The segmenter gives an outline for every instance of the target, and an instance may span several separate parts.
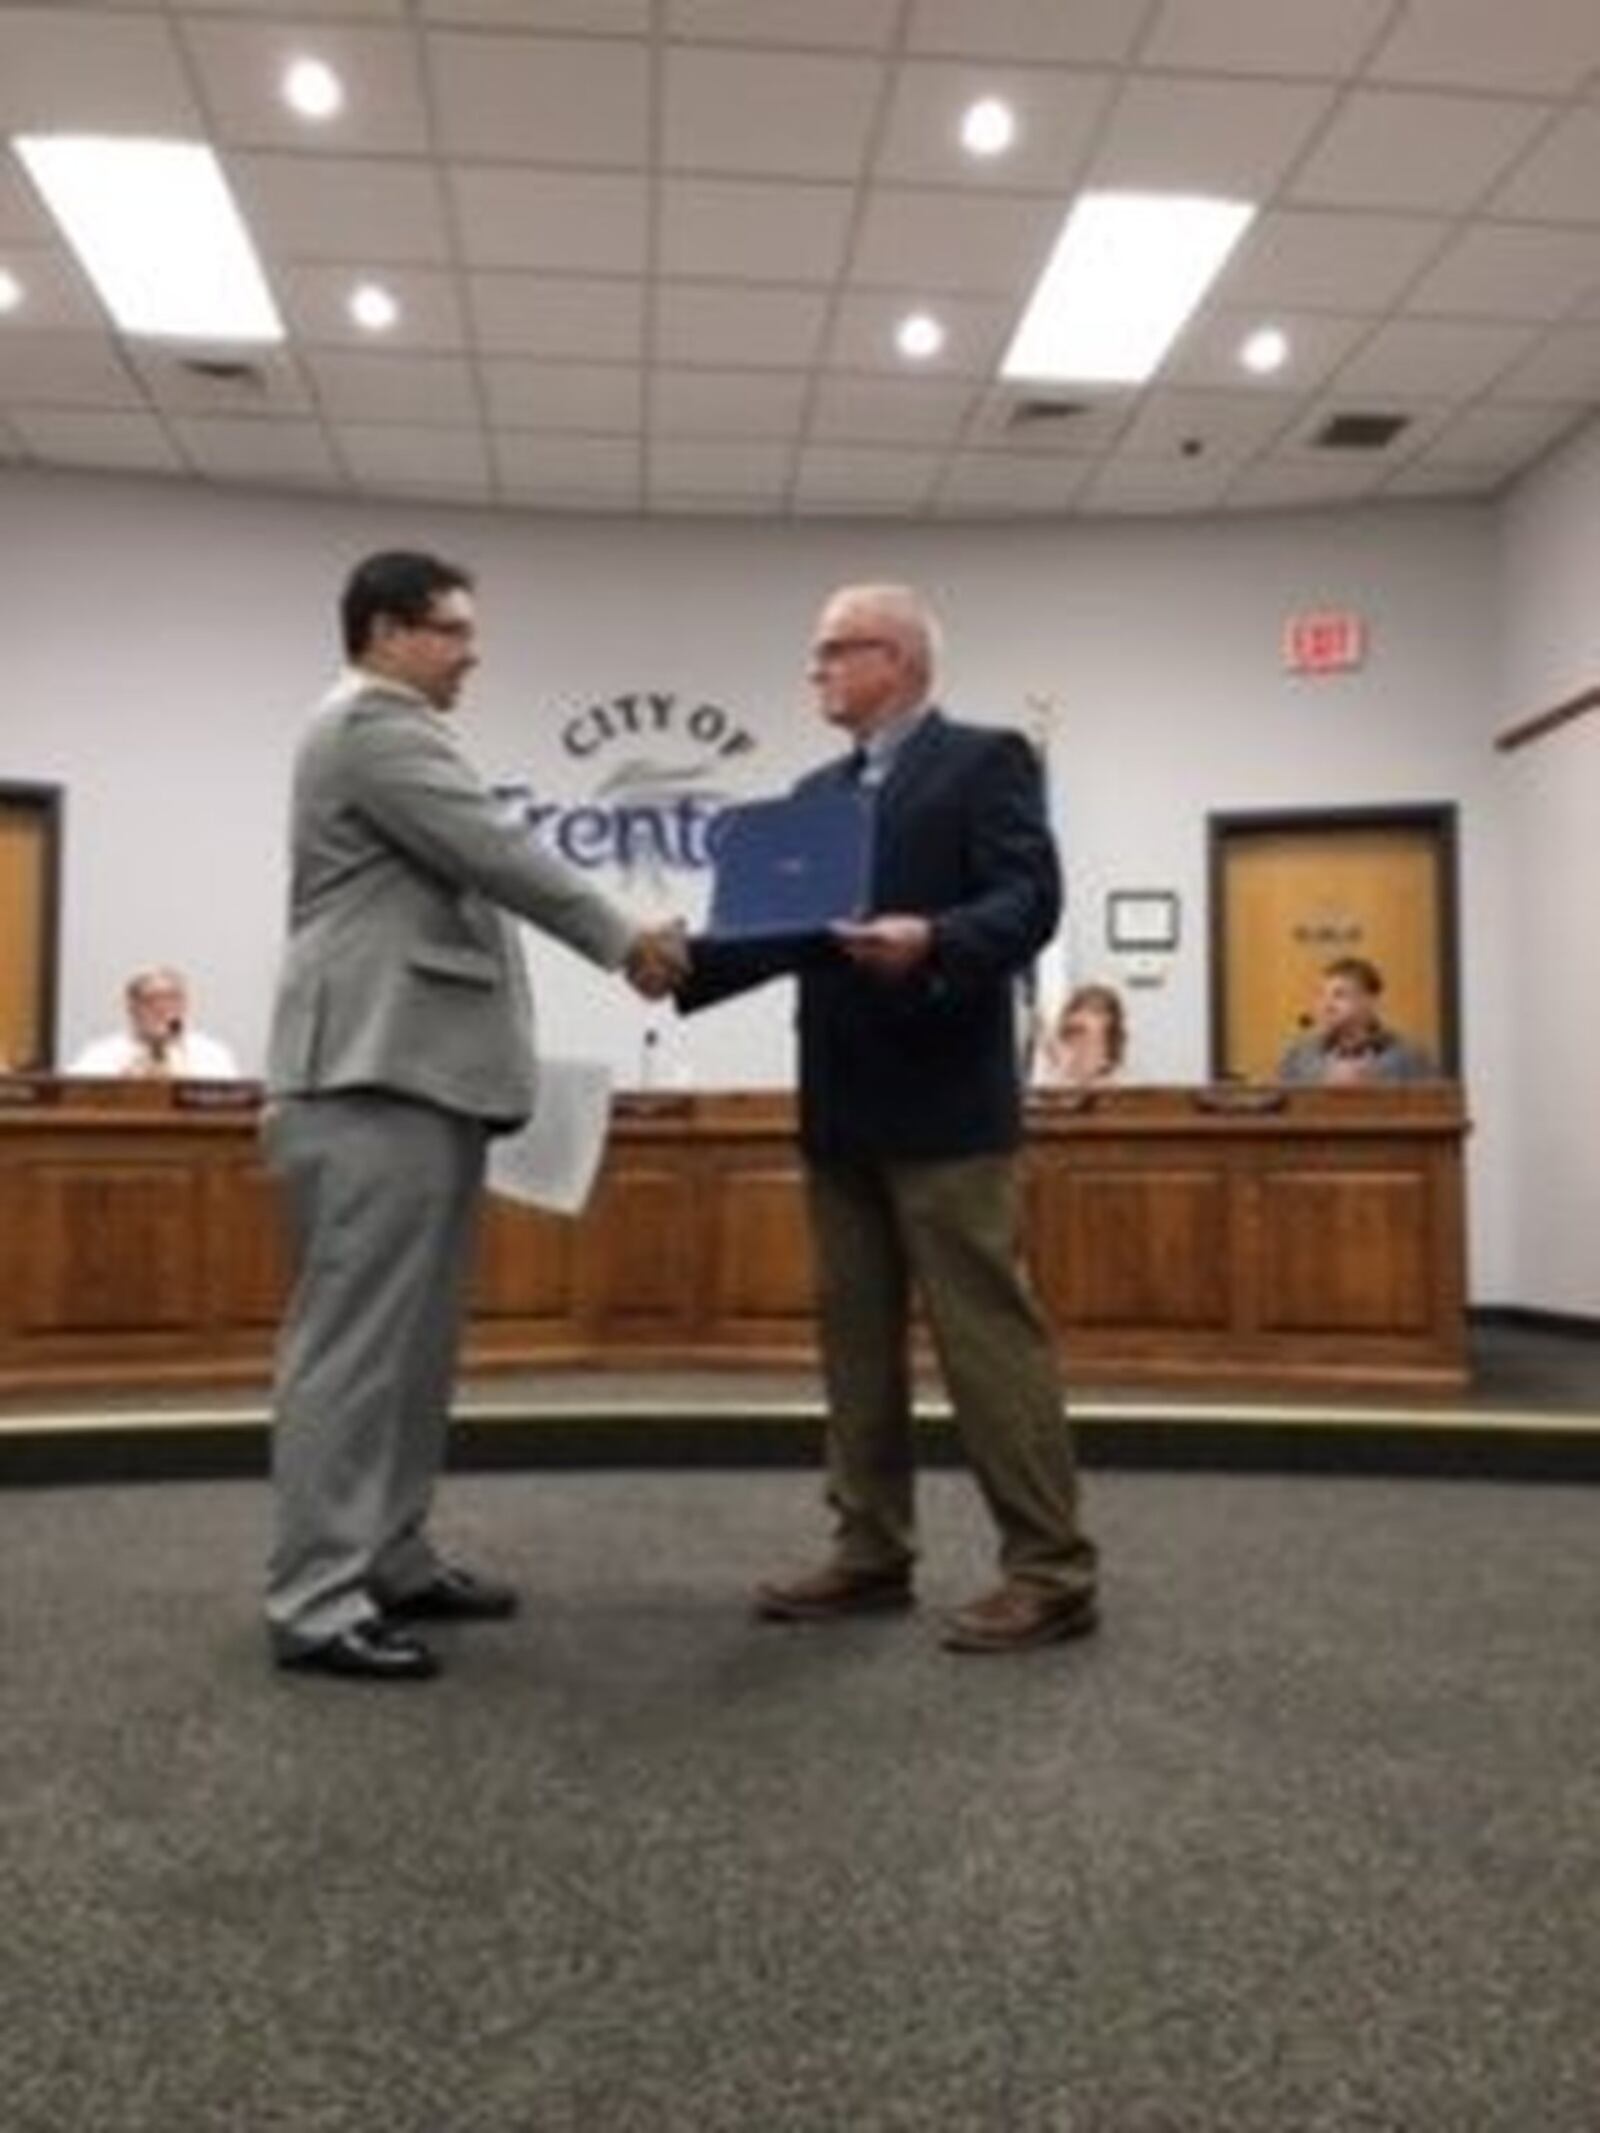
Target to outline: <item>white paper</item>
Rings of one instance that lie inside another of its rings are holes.
[[[609,1068],[597,1062],[543,1057],[539,1058],[535,1110],[529,1123],[514,1133],[497,1136],[490,1144],[487,1179],[489,1190],[511,1199],[565,1215],[578,1215],[587,1204],[603,1157],[609,1130],[612,1080]]]

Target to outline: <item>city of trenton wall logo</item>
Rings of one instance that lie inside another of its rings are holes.
[[[757,737],[727,709],[703,699],[682,699],[670,691],[644,690],[590,703],[563,721],[559,744],[588,796],[580,800],[544,794],[528,778],[500,778],[493,789],[511,817],[574,866],[586,870],[614,869],[629,881],[661,887],[673,873],[701,871],[710,864],[710,841],[717,816],[737,796],[726,781],[728,769],[757,747]]]

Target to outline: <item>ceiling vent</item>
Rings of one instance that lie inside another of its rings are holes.
[[[1051,428],[1056,428],[1088,412],[1087,403],[1061,399],[1028,399],[1017,402],[1006,414],[1004,426],[1008,432],[1038,432]]]
[[[1314,447],[1327,450],[1376,452],[1385,449],[1409,425],[1411,418],[1406,415],[1379,413],[1341,413],[1331,417],[1310,439]]]
[[[264,391],[266,387],[265,373],[256,364],[244,359],[229,357],[197,357],[180,358],[179,366],[185,373],[203,382],[223,388],[235,388],[251,391]]]

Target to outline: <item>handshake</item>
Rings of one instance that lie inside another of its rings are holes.
[[[690,954],[686,927],[683,920],[675,919],[659,925],[641,929],[634,937],[622,966],[627,980],[642,997],[648,1000],[659,1000],[677,990],[690,973]]]

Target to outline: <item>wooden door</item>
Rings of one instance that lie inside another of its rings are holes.
[[[1458,1072],[1455,1005],[1454,810],[1437,808],[1360,814],[1214,818],[1212,826],[1213,1070],[1217,1075],[1270,1080],[1286,1047],[1302,1032],[1325,965],[1342,956],[1359,956],[1375,964],[1384,977],[1382,1012],[1387,1023],[1427,1048],[1448,1075]]]
[[[59,826],[59,794],[55,788],[0,785],[0,1068],[46,1067],[53,1064]]]

